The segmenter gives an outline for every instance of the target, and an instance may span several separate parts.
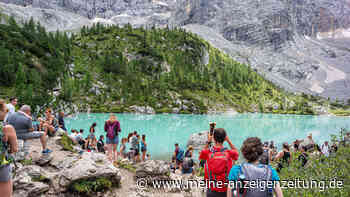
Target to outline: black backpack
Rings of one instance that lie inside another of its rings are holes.
[[[260,164],[269,165],[269,159],[270,161],[269,154],[269,149],[264,149],[263,153],[260,157],[259,162]]]
[[[192,158],[188,157],[186,157],[183,159],[182,166],[183,170],[189,170],[192,166],[193,168],[193,162]]]

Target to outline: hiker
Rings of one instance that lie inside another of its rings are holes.
[[[278,163],[277,172],[280,172],[283,167],[289,166],[290,163],[292,158],[291,158],[292,156],[290,152],[288,143],[287,142],[283,143],[282,148],[283,146],[283,150],[278,153],[275,159],[275,161],[281,160]]]
[[[297,138],[293,143],[294,152],[297,152],[299,150],[300,142]]]
[[[105,151],[104,136],[102,135],[101,134],[97,143],[97,148],[98,152],[104,153],[105,155]]]
[[[263,145],[260,139],[256,137],[250,137],[245,140],[241,148],[241,151],[246,162],[245,162],[240,165],[236,165],[231,168],[228,180],[232,181],[236,181],[237,185],[229,184],[230,188],[229,188],[227,193],[227,197],[238,196],[250,196],[269,197],[273,195],[274,191],[277,197],[283,197],[282,191],[278,181],[281,180],[280,179],[275,169],[273,169],[270,165],[260,164],[259,161],[260,156],[263,154]],[[257,187],[245,188],[250,186],[248,185],[244,186],[244,181],[257,181],[255,180],[268,181],[274,181],[274,184],[268,185],[269,184],[264,184],[254,185]]]
[[[193,175],[194,171],[193,170],[194,162],[192,158],[192,154],[193,148],[192,146],[189,146],[185,153],[185,156],[182,163],[181,168],[182,174],[190,174],[192,173]]]
[[[184,150],[181,148],[180,147],[178,143],[175,143],[175,150],[173,156],[175,159],[175,161],[174,166],[175,170],[180,168],[183,161],[184,155]]]
[[[84,146],[86,142],[83,137],[84,130],[82,129],[80,129],[78,136],[79,140],[78,141],[79,145],[83,148],[81,149],[84,149]]]
[[[145,160],[145,158],[147,150],[146,136],[143,134],[142,136],[141,145],[142,159],[143,163]]]
[[[239,153],[226,134],[226,131],[222,128],[216,128],[213,132],[213,139],[215,144],[213,146],[211,150],[209,148],[210,141],[207,142],[204,148],[200,153],[199,160],[204,160],[206,161],[204,169],[205,173],[205,181],[209,181],[209,183],[214,182],[221,181],[223,184],[228,182],[227,177],[230,171],[232,166],[236,160],[238,160]],[[217,187],[210,183],[207,187],[207,191],[206,196],[209,197],[226,197],[227,193],[227,185],[220,185],[223,187]],[[226,142],[230,145],[230,150],[226,149],[223,145],[224,142]]]
[[[11,197],[13,192],[12,179],[11,181],[12,173],[11,175],[12,169],[9,159],[8,154],[16,153],[18,151],[17,142],[17,138],[15,130],[13,126],[8,124],[9,125],[3,125],[3,122],[7,116],[9,112],[5,103],[4,100],[0,100],[0,159],[1,157],[0,166],[0,193],[2,197]]]
[[[140,158],[140,135],[135,136],[137,137],[137,143],[135,157],[136,155],[136,162],[140,162],[141,161]]]
[[[121,132],[120,124],[117,118],[114,114],[111,114],[109,118],[105,123],[104,127],[104,131],[107,132],[106,138],[106,142],[107,146],[108,157],[110,161],[116,161],[118,157],[117,146],[119,142],[119,134],[117,133]]]
[[[332,153],[336,153],[338,149],[338,147],[336,143],[333,143],[332,147],[331,145],[331,151]]]
[[[134,131],[131,137],[130,137],[131,153],[131,157],[134,162],[137,162],[137,156],[139,153],[138,149],[139,145],[138,139],[137,136],[138,136],[137,131]]]
[[[95,135],[95,128],[97,124],[95,123],[93,123],[89,129],[88,141],[87,139],[85,142],[85,148],[86,146],[88,150],[96,150],[97,148],[97,139]]]
[[[128,154],[127,156],[127,149],[128,151],[127,146],[128,142],[127,144],[127,138],[122,138],[121,142],[122,142],[120,147],[120,151],[119,154],[120,154],[122,158],[127,158]]]
[[[271,154],[273,153],[270,151],[268,142],[264,142],[263,148],[263,152],[259,159],[260,164],[269,165],[270,161],[272,157]]]
[[[209,147],[210,148],[212,147],[213,139],[213,133],[216,126],[216,122],[210,122],[209,125],[209,130],[208,137],[207,141],[208,141],[210,142]]]
[[[312,137],[312,133],[309,133],[306,139],[305,139],[301,141],[303,146],[305,146],[306,150],[307,151],[308,151],[314,148],[315,147],[315,143]]]
[[[12,114],[10,113],[15,113],[16,110],[15,107],[17,104],[17,99],[16,97],[12,97],[11,99],[10,97],[10,104],[9,102],[6,106],[8,110],[8,113]]]
[[[58,121],[52,114],[52,111],[49,107],[45,112],[45,117],[43,118],[44,122],[43,126],[44,128],[45,135],[50,136],[52,136],[51,137],[55,135],[55,133],[58,129],[59,128]]]
[[[65,126],[64,117],[65,115],[63,111],[59,112],[58,120],[59,128],[64,129],[62,130],[67,131],[66,127]]]
[[[270,141],[269,147],[271,155],[271,156],[270,160],[273,161],[277,154],[277,149],[274,144],[274,141]]]
[[[323,145],[322,143],[321,150],[322,155],[326,156],[324,157],[329,157],[330,151],[330,147],[328,143],[328,141],[325,141]]]
[[[301,162],[301,166],[304,167],[305,167],[306,164],[308,160],[309,155],[308,157],[308,153],[307,155],[306,150],[305,146],[301,146],[300,150],[301,152],[302,153],[298,156],[298,160]]]
[[[78,143],[76,140],[77,132],[74,128],[73,130],[72,128],[71,133],[68,137],[74,142],[72,143],[76,143],[74,144]]]
[[[20,139],[24,141],[24,145],[25,153],[26,157],[29,153],[29,148],[27,140],[32,139],[40,138],[40,140],[42,147],[42,152],[43,154],[47,154],[52,152],[51,150],[47,148],[47,145],[46,136],[44,132],[36,131],[34,131],[32,123],[31,110],[30,106],[26,105],[23,105],[18,112],[16,112],[10,115],[7,119],[7,123],[11,125],[15,128],[17,139]]]

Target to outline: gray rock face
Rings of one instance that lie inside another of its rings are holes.
[[[140,106],[132,105],[134,106],[130,106],[129,109],[136,113],[151,114],[155,114],[155,110],[152,107],[148,106]]]
[[[153,180],[165,180],[169,179],[170,171],[170,165],[168,162],[160,160],[149,160],[147,161],[142,163],[137,167],[135,177],[136,180],[141,179],[145,180],[148,183],[152,183]]]
[[[350,13],[350,4],[343,0],[249,0],[243,1],[233,0],[99,0],[0,0],[0,1],[8,4],[0,4],[5,14],[14,14],[22,18],[27,19],[32,16],[51,29],[73,29],[96,22],[111,24],[123,24],[130,23],[136,26],[144,25],[173,26],[181,26],[199,35],[221,50],[232,56],[232,58],[240,62],[249,64],[256,70],[274,83],[290,91],[304,92],[331,98],[346,99],[350,98],[350,92],[347,88],[350,84],[350,70],[346,63],[350,61],[349,43]],[[208,62],[208,54],[203,54],[203,64]],[[23,7],[11,5],[7,3],[17,4]]]

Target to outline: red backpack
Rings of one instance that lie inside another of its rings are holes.
[[[224,148],[223,148],[219,151],[212,150],[209,154],[209,158],[206,162],[205,166],[207,174],[207,175],[206,179],[209,180],[208,185],[208,189],[211,190],[215,188],[212,183],[212,181],[218,182],[219,181],[221,182],[221,186],[225,188],[227,187],[224,185],[222,185],[228,181],[228,177],[230,170],[231,166],[231,162],[227,152],[224,152],[228,149]],[[226,190],[222,188],[214,189],[214,190],[225,191],[227,191]]]

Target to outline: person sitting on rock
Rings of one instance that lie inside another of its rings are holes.
[[[45,135],[50,136],[50,137],[54,136],[59,127],[58,122],[58,120],[52,115],[52,111],[51,108],[47,108],[45,112],[45,117],[43,118],[44,122],[43,126],[44,128]]]
[[[15,130],[13,126],[8,124],[3,126],[3,122],[7,116],[8,112],[6,105],[4,100],[0,100],[0,159],[1,157],[0,166],[0,193],[2,197],[11,197],[13,192],[11,177],[12,177],[11,171],[12,171],[10,163],[8,156],[9,153],[15,153],[18,151],[17,142],[17,138]]]
[[[105,148],[104,140],[104,136],[102,135],[100,135],[100,137],[97,143],[97,148],[98,152],[104,153],[105,155],[106,146]]]
[[[304,165],[306,165],[308,161],[308,157],[309,157],[305,150],[306,150],[305,146],[301,146],[300,150],[301,152],[302,153],[298,156],[298,160],[301,162],[301,166],[304,167],[306,166]]]
[[[42,153],[45,154],[52,152],[51,150],[47,148],[47,145],[46,136],[44,132],[36,131],[34,131],[32,123],[31,110],[30,106],[26,105],[23,105],[18,112],[16,112],[10,115],[7,120],[7,123],[11,125],[15,128],[16,132],[17,138],[23,140],[24,142],[25,155],[29,155],[29,146],[25,144],[27,144],[27,140],[32,139],[40,138],[40,140],[42,147]]]

